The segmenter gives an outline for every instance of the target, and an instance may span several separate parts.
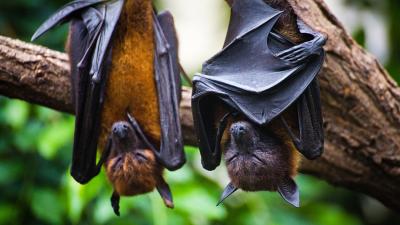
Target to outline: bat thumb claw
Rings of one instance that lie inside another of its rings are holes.
[[[237,188],[231,183],[229,183],[225,188],[221,196],[219,201],[216,206],[219,206],[221,203],[235,192],[239,189]]]

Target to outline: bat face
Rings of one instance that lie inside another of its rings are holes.
[[[123,121],[121,122],[116,122],[112,127],[112,137],[111,137],[115,146],[116,146],[115,150],[120,152],[118,153],[123,153],[123,151],[127,151],[136,149],[138,146],[138,139],[129,123]]]
[[[112,127],[112,147],[110,157],[106,163],[106,167],[107,175],[114,187],[116,192],[120,195],[130,196],[150,192],[156,187],[157,181],[162,175],[162,167],[157,162],[154,154],[151,150],[140,148],[138,137],[136,136],[135,132],[128,122],[116,122]]]
[[[271,133],[263,129],[256,127],[252,124],[246,121],[238,121],[233,123],[230,128],[230,139],[225,148],[224,156],[228,172],[232,182],[236,187],[248,191],[262,191],[260,190],[276,191],[281,181],[289,175],[290,166],[289,151],[285,145],[276,137]]]

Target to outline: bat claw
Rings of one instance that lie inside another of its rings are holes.
[[[111,198],[111,205],[115,214],[118,216],[120,216],[119,206],[120,198],[119,194],[114,191]]]
[[[221,196],[219,201],[216,206],[219,206],[221,203],[235,192],[239,189],[236,187],[231,183],[229,183],[225,188]]]

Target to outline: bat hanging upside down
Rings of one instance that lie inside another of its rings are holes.
[[[114,192],[111,199],[114,212],[119,216],[119,199],[121,195],[126,196],[132,196],[147,193],[152,191],[156,188],[163,199],[166,206],[170,208],[174,208],[171,192],[169,186],[165,181],[162,174],[164,168],[158,163],[152,150],[145,147],[141,141],[133,127],[130,123],[123,121],[114,123],[112,127],[110,143],[109,144],[109,157],[105,162],[106,170],[108,178],[114,186]]]
[[[271,130],[257,126],[248,121],[239,119],[231,124],[225,135],[229,135],[229,137],[224,137],[221,142],[224,143],[223,150],[224,159],[231,182],[225,189],[218,204],[222,202],[239,188],[245,191],[278,191],[283,198],[291,204],[297,207],[299,206],[299,192],[296,184],[292,178],[296,176],[300,160],[300,155],[284,130],[275,129]],[[276,128],[277,126],[276,122],[272,122],[269,127]]]
[[[208,170],[214,170],[220,163],[223,155],[231,181],[221,196],[220,203],[238,189],[249,191],[278,191],[285,200],[295,206],[299,206],[299,192],[296,184],[292,178],[296,175],[299,162],[299,153],[310,159],[315,159],[322,154],[324,141],[319,86],[317,77],[324,60],[324,52],[322,47],[327,39],[321,34],[314,31],[296,16],[286,0],[226,0],[231,8],[231,16],[225,43],[222,50],[203,64],[202,73],[196,74],[193,80],[192,108],[195,128],[199,138],[199,146],[203,167]]]
[[[71,76],[73,100],[76,118],[71,174],[79,183],[85,184],[99,173],[102,165],[106,163],[106,172],[115,190],[111,200],[114,211],[119,214],[119,196],[129,196],[146,193],[157,188],[168,207],[173,207],[171,191],[162,176],[163,167],[172,170],[179,169],[185,162],[179,116],[180,87],[180,75],[177,51],[177,39],[172,15],[168,12],[157,14],[150,0],[76,0],[67,4],[54,14],[37,30],[32,39],[36,39],[54,26],[70,21],[69,43],[67,47],[71,64]],[[96,164],[97,149],[101,150],[101,160]]]

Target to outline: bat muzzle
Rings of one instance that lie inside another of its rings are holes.
[[[114,125],[112,129],[113,134],[117,137],[121,139],[123,139],[127,138],[129,133],[129,129],[128,125],[127,125],[124,123],[118,123]]]
[[[249,128],[247,124],[248,123],[243,122],[239,122],[232,125],[230,130],[231,134],[234,138],[238,140],[243,138],[243,137],[247,136],[249,132]]]

